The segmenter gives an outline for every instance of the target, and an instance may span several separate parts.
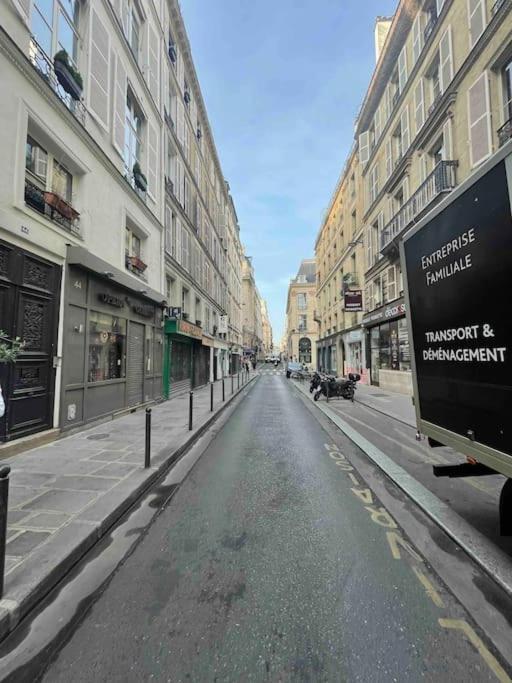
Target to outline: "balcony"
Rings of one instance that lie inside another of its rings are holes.
[[[502,126],[497,130],[498,139],[500,147],[504,145],[506,142],[512,138],[512,117]]]
[[[58,97],[83,126],[85,126],[86,110],[82,100],[76,100],[72,98],[70,94],[65,91],[58,79],[55,71],[53,62],[46,54],[34,38],[31,38],[29,46],[29,60]]]
[[[440,195],[451,191],[455,186],[455,169],[458,162],[454,161],[440,161],[434,170],[406,203],[400,209],[382,231],[380,248],[382,252],[386,251],[395,241],[414,221]]]
[[[79,218],[80,214],[67,202],[53,192],[45,191],[26,178],[25,183],[24,199],[26,204],[46,217],[64,229],[76,235],[80,236]]]
[[[428,39],[432,33],[436,24],[437,24],[438,19],[436,15],[431,15],[424,29],[424,42],[426,43]]]

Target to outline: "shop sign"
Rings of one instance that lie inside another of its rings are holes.
[[[202,329],[199,327],[193,324],[183,320],[179,320],[178,323],[177,331],[188,336],[201,340],[202,340]]]
[[[400,302],[392,304],[372,312],[363,318],[362,324],[366,326],[371,325],[384,320],[388,320],[395,317],[403,316],[406,311],[406,304],[401,300]]]
[[[353,330],[343,335],[343,336],[345,343],[354,343],[361,342],[361,331],[359,330]]]
[[[356,290],[344,290],[344,307],[347,312],[357,312],[363,310],[363,294],[361,289]]]
[[[106,293],[99,293],[98,298],[101,302],[118,308],[124,308],[124,303],[122,299],[116,296]]]
[[[133,304],[132,307],[133,312],[143,317],[149,318],[153,316],[154,312],[154,307],[148,305],[138,304]]]
[[[222,315],[224,316],[219,316],[218,333],[223,334],[227,334],[228,330],[228,316],[226,315]]]
[[[403,266],[407,276],[412,336],[414,351],[419,414],[423,421],[449,431],[457,438],[463,452],[468,452],[468,442],[472,440],[512,456],[512,431],[510,425],[512,362],[510,347],[512,336],[512,316],[507,313],[512,247],[512,221],[510,195],[511,178],[507,171],[505,160],[501,160],[403,243]]]

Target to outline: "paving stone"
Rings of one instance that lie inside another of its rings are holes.
[[[111,488],[116,484],[116,481],[112,479],[93,476],[83,476],[65,475],[56,479],[53,485],[53,489],[59,489],[79,491],[99,491],[103,492]]]
[[[21,558],[11,557],[6,556],[5,559],[5,574],[6,574],[17,566],[22,561]]]
[[[20,529],[8,526],[7,528],[6,535],[6,540],[8,541],[15,535],[20,533]]]
[[[129,474],[133,471],[136,466],[135,464],[130,464],[113,462],[103,466],[95,472],[95,475],[110,477],[115,477],[122,478]]]
[[[71,514],[77,513],[94,500],[98,496],[94,493],[90,492],[66,491],[59,491],[51,490],[45,492],[37,498],[26,505],[23,509],[63,512]]]
[[[90,456],[89,460],[104,461],[113,462],[121,459],[126,451],[104,451],[98,452]]]
[[[31,499],[35,497],[40,493],[40,489],[36,488],[18,486],[10,484],[9,489],[9,495],[8,502],[10,506],[17,507],[21,507]]]
[[[12,469],[10,476],[10,484],[12,485],[34,487],[36,488],[55,479],[55,474],[53,473],[18,470]]]
[[[12,525],[17,523],[22,520],[26,518],[30,515],[30,511],[13,509],[9,507],[8,514],[8,524]]]
[[[19,527],[40,528],[45,529],[56,529],[63,525],[71,519],[70,515],[63,513],[56,513],[46,512],[44,513],[38,513],[27,518],[17,525]]]
[[[47,539],[51,535],[49,532],[29,531],[24,531],[23,533],[17,536],[6,544],[6,553],[12,556],[21,556],[26,555]]]

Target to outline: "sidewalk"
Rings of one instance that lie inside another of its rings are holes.
[[[188,430],[189,408],[189,392],[152,407],[151,454],[151,467],[144,470],[145,428],[145,412],[141,410],[3,460],[1,464],[11,466],[8,508],[8,523],[4,595],[0,603],[0,639],[13,629],[22,617],[37,603],[137,499],[191,444],[206,428],[215,417],[247,384],[242,385],[241,377],[239,389],[236,374],[231,394],[231,377],[225,378],[225,403],[222,402],[222,380],[214,383],[214,412],[210,412],[210,385],[194,390],[193,417],[193,431]],[[251,372],[250,381],[259,374]]]
[[[416,428],[416,416],[414,407],[411,396],[392,392],[373,386],[358,384],[355,397],[356,401],[406,424],[412,427]]]

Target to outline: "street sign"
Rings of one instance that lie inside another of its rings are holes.
[[[468,454],[476,453],[476,457],[496,467],[497,460],[485,460],[485,455],[504,454],[512,455],[512,430],[510,426],[510,413],[512,394],[512,361],[509,348],[512,335],[512,320],[508,308],[512,259],[512,221],[509,189],[512,178],[507,179],[506,159],[479,172],[429,221],[423,221],[405,237],[402,247],[402,264],[406,277],[409,324],[412,335],[418,427],[425,433]],[[508,160],[512,174],[512,155]]]
[[[354,312],[363,311],[363,298],[362,289],[356,290],[344,290],[344,307],[346,311]]]

